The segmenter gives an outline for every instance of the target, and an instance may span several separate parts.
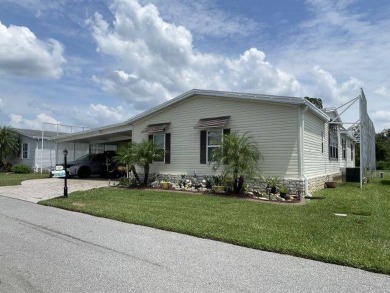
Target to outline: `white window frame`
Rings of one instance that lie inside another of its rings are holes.
[[[166,134],[165,132],[163,133],[154,133],[153,136],[153,143],[156,144],[156,136],[163,136],[163,144],[162,148],[164,152],[164,153],[165,154],[166,141]],[[165,156],[164,154],[163,156],[164,157],[160,160],[153,160],[153,162],[161,162],[165,163]]]
[[[214,129],[212,130],[207,130],[206,137],[206,157],[207,163],[211,163],[213,161],[209,160],[209,149],[212,148],[218,148],[222,147],[223,137],[223,129]],[[209,142],[209,133],[212,132],[217,132],[217,131],[221,133],[221,144],[215,145],[210,145]]]
[[[346,138],[341,138],[341,142],[342,156],[342,160],[346,160],[347,158],[347,142]]]
[[[21,159],[29,159],[30,145],[31,144],[27,142],[23,142],[22,144],[21,151]],[[26,157],[24,156],[25,152],[25,148],[23,147],[27,146],[26,155]]]

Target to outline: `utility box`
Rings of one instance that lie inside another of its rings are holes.
[[[356,168],[346,168],[346,182],[360,182],[360,168],[358,167],[354,167]]]

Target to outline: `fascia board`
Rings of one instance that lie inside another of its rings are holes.
[[[100,135],[113,134],[118,132],[127,131],[132,131],[132,125],[130,125],[126,122],[127,123],[115,124],[99,128],[97,128],[81,132],[70,134],[63,135],[53,138],[53,141],[58,142],[65,142],[70,140],[79,139],[85,139],[93,137]]]

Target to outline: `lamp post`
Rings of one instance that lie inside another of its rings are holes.
[[[67,178],[67,160],[68,150],[66,149],[63,150],[64,160],[64,167],[65,171],[64,184],[64,198],[67,198],[68,196]]]

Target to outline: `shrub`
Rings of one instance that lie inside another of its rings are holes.
[[[18,165],[14,165],[11,169],[12,172],[19,174],[25,174],[32,173],[32,169],[28,166],[21,164],[16,164]]]
[[[390,169],[390,162],[382,161],[377,161],[376,165],[376,169],[379,170],[386,170]]]
[[[0,160],[0,171],[9,172],[11,171],[12,165],[11,163],[5,160]]]

